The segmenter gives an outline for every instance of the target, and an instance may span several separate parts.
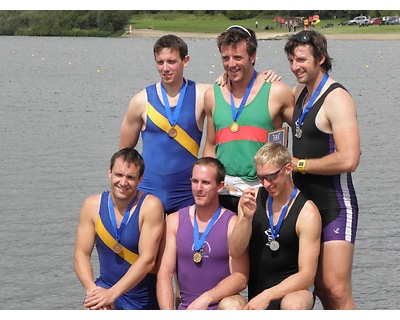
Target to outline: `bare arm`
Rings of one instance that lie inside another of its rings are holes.
[[[228,242],[230,255],[233,257],[240,257],[247,249],[250,239],[252,231],[252,220],[257,206],[256,201],[256,194],[254,188],[247,188],[243,193],[239,201],[238,210],[238,218],[234,228]]]
[[[157,299],[161,310],[174,310],[174,295],[172,282],[173,276],[176,271],[176,260],[177,252],[176,237],[179,220],[179,217],[177,212],[168,215],[166,219],[164,232],[160,247],[159,257],[160,265],[157,277],[157,284],[156,288],[157,292]]]
[[[106,289],[98,287],[90,294],[89,300],[94,298],[98,303],[93,309],[98,309],[105,305],[109,305],[115,301],[120,296],[138,284],[153,268],[155,266],[160,242],[162,236],[164,223],[164,211],[160,200],[152,195],[148,195],[143,202],[140,213],[139,224],[140,235],[139,242],[139,257],[133,265],[128,270],[124,276],[113,286],[109,289]]]
[[[230,275],[221,281],[213,288],[205,292],[196,299],[188,306],[188,310],[206,310],[210,304],[219,303],[224,298],[237,294],[245,288],[248,282],[249,268],[249,262],[247,250],[237,258],[229,257]],[[230,221],[228,231],[228,240],[237,219],[237,216],[233,216]]]
[[[120,135],[119,148],[130,147],[136,147],[141,131],[145,124],[144,125],[145,114],[147,110],[147,98],[146,91],[142,90],[132,98],[128,105],[127,110],[122,122],[120,130]]]
[[[198,127],[199,130],[203,132],[204,126],[205,115],[204,104],[204,100],[205,92],[213,85],[209,84],[201,83],[197,83],[196,86],[196,120]]]
[[[332,175],[347,172],[354,172],[358,166],[361,154],[359,133],[355,106],[354,101],[346,91],[342,89],[334,89],[327,97],[316,119],[317,127],[322,131],[328,133],[332,133],[336,147],[336,151],[321,158],[315,159],[307,159],[305,169],[307,173],[325,175]],[[293,157],[293,163],[297,164],[298,159]],[[297,171],[297,166],[295,165],[293,170]]]
[[[213,121],[213,114],[215,106],[215,98],[214,96],[213,87],[211,87],[205,92],[204,101],[204,107],[207,119],[206,141],[204,147],[202,156],[205,157],[205,156],[216,157],[215,149],[216,147],[216,134]]]
[[[299,253],[298,262],[299,268],[298,272],[290,276],[277,285],[265,290],[249,301],[244,309],[250,309],[265,310],[273,300],[281,299],[290,293],[309,289],[313,283],[315,278],[320,250],[321,222],[320,212],[312,201],[307,201],[300,213],[296,226],[296,230],[299,238]]]
[[[281,128],[284,122],[291,126],[292,120],[294,108],[294,96],[293,92],[285,83],[281,82],[274,82],[271,86],[270,96],[268,102],[270,114],[275,128]]]
[[[86,293],[88,293],[96,287],[96,285],[93,276],[93,271],[91,263],[91,256],[95,242],[95,218],[99,209],[100,201],[98,194],[97,196],[93,196],[86,199],[81,208],[80,214],[80,218],[77,231],[75,248],[74,251],[74,265],[76,274],[85,289]]]

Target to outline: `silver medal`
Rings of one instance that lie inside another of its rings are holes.
[[[302,131],[300,127],[296,127],[295,136],[296,138],[300,139],[302,136]]]
[[[271,250],[273,251],[277,251],[279,248],[279,242],[275,240],[273,240],[269,243],[271,244],[269,245]]]

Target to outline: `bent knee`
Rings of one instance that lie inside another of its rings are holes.
[[[312,309],[314,304],[314,300],[312,295],[309,291],[305,290],[303,290],[290,294],[286,296],[281,300],[281,304],[280,309],[283,310],[310,310]]]
[[[247,302],[245,298],[240,295],[237,295],[228,297],[222,299],[218,305],[218,310],[241,310],[243,309]]]

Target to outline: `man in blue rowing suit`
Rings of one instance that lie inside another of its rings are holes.
[[[111,182],[111,190],[87,198],[82,206],[77,233],[74,257],[75,271],[85,290],[86,294],[83,307],[89,310],[107,310],[111,309],[138,310],[159,309],[156,294],[156,259],[163,230],[164,214],[161,201],[154,196],[137,190],[144,171],[144,162],[142,157],[134,148],[124,148],[115,153],[111,159],[109,175]],[[91,262],[91,255],[96,244],[98,254],[100,270],[100,274],[96,281],[93,277],[93,270]]]
[[[151,85],[134,95],[130,102],[121,126],[120,137],[120,148],[128,146],[136,146],[141,132],[142,136],[142,154],[146,164],[143,180],[140,185],[140,190],[154,194],[162,201],[166,215],[181,208],[194,204],[190,181],[192,165],[198,157],[205,115],[203,105],[204,92],[211,85],[207,84],[198,84],[183,77],[183,72],[189,61],[188,48],[185,42],[177,36],[167,35],[157,39],[153,49],[157,69],[161,77],[161,81]]]

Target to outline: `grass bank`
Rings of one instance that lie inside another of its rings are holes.
[[[277,28],[272,17],[267,18],[263,17],[241,20],[229,20],[225,15],[215,15],[217,16],[186,14],[179,13],[174,14],[169,12],[168,13],[146,14],[139,14],[132,16],[129,22],[133,29],[146,29],[173,32],[208,33],[217,34],[224,30],[229,26],[234,24],[238,24],[251,29],[255,30],[255,20],[259,23],[257,31],[263,31],[272,33],[288,31],[287,29]],[[390,25],[380,26],[374,25],[366,27],[350,26],[346,25],[342,26],[338,25],[344,20],[335,19],[323,20],[313,29],[327,35],[338,34],[342,35],[363,34],[376,34],[395,33],[400,34],[400,25]],[[333,25],[327,29],[326,25]],[[269,30],[264,29],[267,25]]]

